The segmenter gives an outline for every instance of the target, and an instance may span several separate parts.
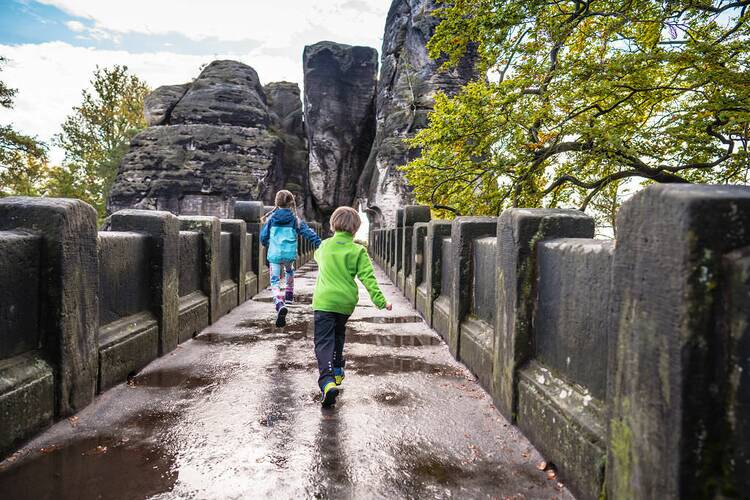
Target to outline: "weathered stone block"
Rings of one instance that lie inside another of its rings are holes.
[[[159,356],[163,355],[175,349],[178,344],[179,288],[179,234],[180,226],[177,217],[168,212],[136,210],[123,210],[113,214],[110,218],[110,226],[113,231],[134,231],[149,235],[152,245],[150,254],[151,272],[152,310],[157,319],[159,330]]]
[[[184,342],[193,338],[205,328],[209,325],[210,308],[208,298],[203,292],[199,290],[180,297],[179,308],[179,334],[178,339],[180,343]]]
[[[92,401],[96,390],[97,370],[97,330],[99,321],[96,293],[98,288],[96,212],[92,207],[78,200],[41,198],[9,197],[0,200],[0,230],[28,230],[41,237],[40,322],[42,346],[55,372],[56,415],[66,416],[80,410]]]
[[[492,395],[498,409],[511,421],[515,421],[517,406],[518,369],[531,355],[531,333],[532,317],[536,295],[536,244],[543,240],[564,237],[592,238],[594,234],[594,220],[577,210],[527,209],[510,209],[502,213],[497,223],[497,307],[496,311]]]
[[[750,491],[750,320],[750,299],[750,246],[727,254],[724,260],[723,272],[726,277],[726,286],[722,286],[724,306],[722,310],[728,336],[728,406],[729,424],[727,442],[730,446],[725,452],[723,463],[728,466],[729,483],[737,493]]]
[[[103,231],[99,233],[98,241],[99,285],[98,296],[100,325],[104,325],[133,314],[155,310],[157,305],[153,303],[152,288],[152,244],[148,235],[132,232]]]
[[[555,239],[537,244],[538,301],[534,317],[534,343],[537,359],[557,374],[589,390],[592,396],[603,402],[605,398],[608,373],[608,347],[613,326],[611,297],[612,265],[614,250],[614,241],[583,239]]]
[[[580,500],[595,500],[601,498],[606,456],[606,436],[605,413],[601,403],[580,388],[554,376],[550,371],[533,361],[519,372],[518,426],[546,459],[554,463],[561,478]]]
[[[40,300],[40,257],[41,238],[37,235],[24,231],[2,231],[0,235],[0,360],[41,348],[41,334],[39,326]]]
[[[39,350],[0,360],[0,430],[0,457],[12,451],[14,447],[38,431],[51,424],[55,411],[55,387],[53,369],[42,358]]]
[[[729,422],[734,418],[727,410],[728,388],[727,332],[718,324],[723,290],[730,282],[722,267],[723,258],[727,253],[750,245],[750,188],[737,186],[654,185],[638,193],[625,203],[618,215],[614,276],[620,308],[615,373],[610,396],[612,414],[610,422],[607,476],[608,496],[612,498],[712,498],[732,495],[738,491],[730,474],[726,453],[734,444]]]
[[[482,237],[473,240],[471,252],[471,275],[467,278],[465,287],[469,288],[469,305],[465,316],[458,326],[459,344],[459,356],[461,360],[478,378],[482,386],[489,390],[491,385],[493,364],[492,359],[494,344],[494,326],[496,287],[495,276],[496,254],[496,240],[494,236]],[[496,228],[496,222],[492,221],[493,229]]]
[[[202,267],[201,288],[204,293],[209,298],[210,322],[214,324],[220,317],[220,287],[221,281],[219,268],[220,250],[220,238],[221,230],[220,221],[217,217],[195,216],[179,216],[180,229],[187,231],[195,231],[201,234],[203,243],[202,248]]]
[[[99,392],[103,392],[138,372],[158,356],[160,341],[158,318],[149,312],[144,312],[137,314],[131,315],[110,323],[100,329],[99,374]]]

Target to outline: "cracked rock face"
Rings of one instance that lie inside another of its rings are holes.
[[[273,89],[287,84],[268,84],[272,99],[270,103],[255,71],[251,67],[235,61],[214,61],[205,68],[196,80],[189,84],[160,87],[147,97],[144,103],[144,113],[150,126],[135,136],[120,166],[108,200],[109,212],[125,208],[159,209],[181,214],[232,215],[232,205],[234,200],[260,200],[271,204],[276,190],[286,187],[298,194],[300,201],[305,200],[306,172],[306,151],[302,131],[293,127],[301,127],[301,104],[298,87],[296,91],[296,112],[294,89],[280,93]]]
[[[467,56],[458,67],[450,71],[439,71],[440,61],[430,60],[426,46],[439,21],[431,15],[436,7],[435,0],[393,0],[386,22],[381,58],[381,66],[377,99],[377,131],[372,150],[358,185],[358,196],[367,208],[372,222],[377,226],[388,227],[394,224],[397,209],[414,201],[411,192],[398,168],[414,158],[418,152],[412,151],[403,143],[403,139],[411,137],[420,129],[427,126],[427,117],[434,104],[433,96],[439,90],[451,95],[476,76],[473,55]]]
[[[329,42],[321,42],[305,48],[303,57],[305,98],[305,121],[309,151],[309,183],[313,207],[325,221],[337,206],[354,205],[358,181],[370,151],[374,134],[374,101],[377,82],[377,51],[371,48],[345,45]]]

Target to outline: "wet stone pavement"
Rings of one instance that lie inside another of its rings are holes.
[[[296,282],[299,299],[290,312],[286,329],[276,329],[269,291],[239,307],[169,355],[154,362],[126,384],[115,387],[73,418],[61,421],[0,464],[0,495],[3,499],[274,498],[458,498],[571,499],[569,491],[536,467],[543,457],[494,409],[491,400],[462,365],[454,361],[441,340],[421,319],[380,271],[377,275],[387,297],[395,304],[392,313],[375,309],[361,288],[361,302],[349,324],[346,350],[347,368],[344,388],[334,409],[321,409],[313,347],[312,314],[309,305],[315,278],[314,263],[299,271]]]

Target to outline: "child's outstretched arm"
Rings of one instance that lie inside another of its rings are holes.
[[[321,242],[320,238],[315,231],[310,228],[305,222],[301,220],[299,224],[299,228],[298,230],[299,234],[312,243],[316,249],[320,246]]]
[[[370,297],[375,306],[379,309],[390,308],[381,290],[378,285],[371,262],[366,250],[363,248],[358,257],[357,266],[357,277],[367,290]]]

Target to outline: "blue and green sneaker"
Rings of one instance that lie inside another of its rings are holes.
[[[323,389],[322,404],[323,407],[329,407],[335,404],[336,397],[338,396],[339,390],[337,387],[335,382],[330,382],[325,385]]]
[[[344,369],[342,368],[334,368],[334,374],[335,384],[338,386],[342,384],[345,377]]]

